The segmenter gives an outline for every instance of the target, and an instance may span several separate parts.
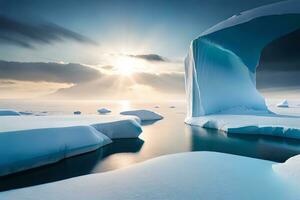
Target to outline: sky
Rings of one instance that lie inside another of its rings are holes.
[[[22,0],[0,0],[0,99],[26,98],[69,99],[116,99],[120,100],[129,99],[184,99],[184,84],[183,61],[188,49],[190,42],[208,28],[229,17],[242,11],[278,1],[274,0],[189,0],[184,1],[166,0],[111,0],[107,1],[93,0],[88,1],[80,0]],[[281,70],[268,63],[274,52],[265,50],[262,64],[268,66],[271,71],[281,75]],[[259,85],[264,89],[268,89],[273,80],[272,75],[261,73]],[[300,38],[298,32],[287,39],[292,46]],[[300,82],[294,81],[296,84],[280,83],[278,87],[285,86],[296,87]],[[289,68],[299,70],[295,64]],[[283,55],[283,51],[279,51],[277,55]],[[276,50],[276,44],[270,47]],[[295,54],[293,58],[297,62]]]

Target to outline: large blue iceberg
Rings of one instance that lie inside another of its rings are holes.
[[[274,40],[300,28],[300,0],[291,0],[260,7],[235,15],[228,19],[214,26],[203,33],[196,39],[192,41],[187,57],[185,61],[186,86],[188,106],[187,113],[187,120],[193,117],[197,117],[224,112],[230,110],[269,112],[264,99],[256,89],[256,68],[259,62],[260,55],[264,47]]]

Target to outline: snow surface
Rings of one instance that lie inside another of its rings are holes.
[[[100,108],[102,109],[98,109],[97,112],[100,114],[106,114],[112,112],[108,109],[106,108]]]
[[[10,109],[0,109],[0,116],[17,116],[22,115],[20,113],[14,110]]]
[[[119,114],[124,115],[131,115],[139,117],[142,121],[156,120],[160,120],[164,118],[159,114],[155,112],[148,110],[132,110],[130,111],[124,111]]]
[[[283,101],[277,104],[277,107],[289,107],[289,104],[287,100],[283,100]]]
[[[94,150],[112,142],[111,139],[120,138],[133,138],[138,137],[142,130],[138,119],[134,117],[114,116],[106,116],[90,115],[86,116],[76,115],[69,116],[4,116],[0,118],[0,176],[56,162],[62,159]]]
[[[299,182],[293,182],[283,176],[272,168],[276,163],[268,161],[227,154],[211,152],[189,152],[159,157],[130,167],[109,172],[82,176],[52,183],[20,189],[8,191],[0,193],[0,200],[22,199],[31,200],[59,200],[70,199],[74,200],[93,199],[130,199],[134,200],[141,199],[231,199],[241,199],[245,200],[262,199],[284,200],[289,199],[299,199],[300,194],[299,187]],[[289,161],[285,164],[289,165]]]
[[[262,49],[272,41],[276,39],[300,28],[300,0],[290,0],[264,6],[241,13],[226,20],[209,29],[203,33],[196,39],[192,41],[185,63],[185,81],[187,97],[187,114],[186,121],[188,124],[223,130],[232,133],[263,134],[294,138],[300,139],[300,118],[287,116],[277,115],[271,112],[268,108],[264,99],[256,88],[256,68],[259,62],[260,56]]]
[[[299,185],[300,175],[300,155],[296,156],[295,156],[289,159],[284,163],[275,164],[273,165],[273,169],[274,171],[282,176],[287,179],[293,181],[298,182]]]

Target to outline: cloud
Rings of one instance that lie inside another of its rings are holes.
[[[127,56],[141,59],[151,62],[167,62],[169,61],[165,58],[157,54],[143,54],[139,55],[129,55]]]
[[[93,44],[97,43],[88,38],[82,35],[52,23],[48,23],[32,24],[27,23],[8,18],[0,14],[0,43],[16,45],[21,47],[28,48],[34,48],[34,43],[46,44],[50,44],[55,41],[60,41],[64,39],[70,39],[82,43]]]
[[[110,73],[90,67],[84,65],[72,63],[68,64],[49,62],[51,63],[35,62],[14,62],[0,61],[0,89],[1,97],[9,97],[11,93],[12,97],[38,96],[45,96],[48,98],[61,98],[68,99],[72,98],[85,99],[138,99],[169,98],[177,98],[177,96],[183,97],[184,93],[184,72],[165,72],[161,73],[143,72],[137,72],[128,77],[117,73]],[[103,67],[110,69],[115,67],[107,65]]]
[[[184,93],[184,73],[178,72],[172,72],[168,73],[161,73],[157,74],[153,73],[138,73],[134,75],[134,79],[136,83],[150,86],[155,89],[159,91],[172,93],[175,92]]]
[[[27,81],[42,82],[67,83],[71,83],[76,84],[91,81],[100,78],[102,74],[99,70],[93,68],[78,64],[71,63],[67,64],[56,63],[52,62],[48,63],[38,62],[14,62],[0,61],[0,79],[11,80]]]
[[[56,98],[68,98],[91,99],[135,99],[133,100],[141,99],[145,100],[166,98],[167,99],[176,96],[175,98],[179,96],[183,99],[184,93],[184,73],[159,73],[161,74],[148,73],[144,73],[137,73],[130,77],[125,77],[120,75],[112,74],[108,74],[104,75],[99,79],[89,82],[78,84],[68,88],[64,88],[59,90],[51,95],[49,96]]]

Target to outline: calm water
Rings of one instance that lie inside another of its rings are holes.
[[[86,102],[40,102],[0,101],[0,108],[11,108],[26,112],[40,113],[45,112],[50,115],[55,114],[69,114],[79,109],[84,114],[95,113],[98,108],[105,107],[111,109],[114,115],[123,110],[138,108],[150,109],[161,113],[165,118],[152,124],[147,124],[143,125],[143,132],[138,139],[121,139],[96,151],[67,159],[54,164],[34,169],[0,178],[0,191],[16,188],[40,184],[55,181],[87,174],[96,173],[122,168],[149,159],[163,155],[191,151],[215,151],[275,161],[282,162],[292,156],[300,153],[300,142],[292,140],[268,137],[229,135],[219,131],[194,127],[184,124],[185,110],[185,102],[143,103],[131,103],[126,101],[116,102],[98,102],[94,101]],[[154,108],[157,104],[160,108]],[[175,106],[175,108],[170,108],[170,106]]]

